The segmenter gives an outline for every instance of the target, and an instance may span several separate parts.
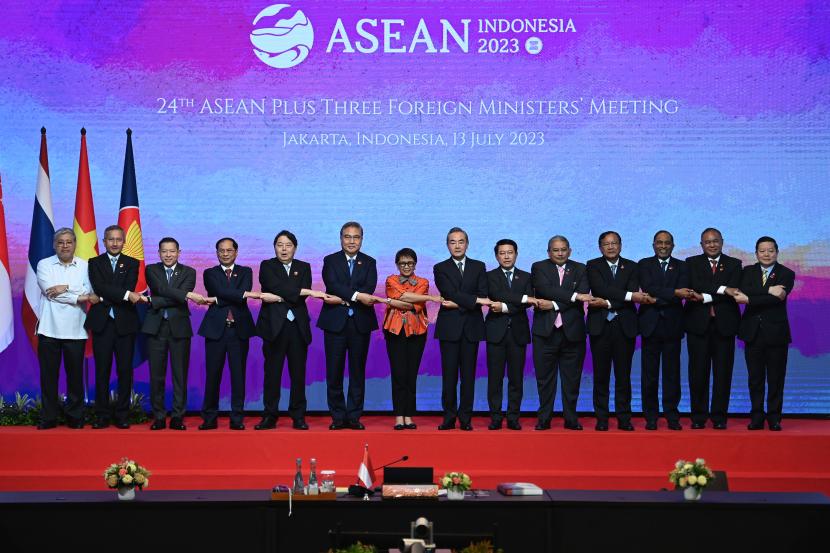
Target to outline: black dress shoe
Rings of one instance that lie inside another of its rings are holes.
[[[412,430],[417,429],[417,424],[416,424],[413,422],[405,424],[404,423],[404,427],[408,430]]]
[[[749,423],[747,427],[748,430],[752,431],[759,430],[763,430],[763,423]]]
[[[151,426],[150,425],[150,430],[160,430],[165,428],[166,427],[166,423],[165,419],[155,419]]]
[[[272,429],[276,428],[277,423],[277,419],[269,416],[266,416],[261,419],[261,421],[254,426],[255,430],[259,430]]]
[[[679,422],[669,422],[668,425],[668,429],[674,431],[682,431],[683,427],[682,426]]]
[[[81,429],[85,426],[83,420],[80,420],[74,419],[67,422],[67,427],[71,429]]]
[[[465,423],[461,423],[459,427],[461,431],[472,431],[473,427],[471,423],[467,422]]]
[[[658,427],[656,422],[652,421],[648,421],[645,426],[645,429],[651,431],[657,430]]]
[[[121,429],[128,429],[130,428],[130,424],[128,422],[124,421],[117,421],[115,424],[116,428]]]
[[[507,427],[509,430],[520,431],[522,428],[520,423],[516,421],[508,421],[507,423]]]
[[[705,423],[693,422],[691,426],[691,428],[696,430],[699,429],[705,429]]]
[[[491,421],[488,425],[488,430],[500,430],[502,427],[502,422],[500,421]]]
[[[329,425],[329,430],[342,430],[346,427],[343,422],[339,421],[334,421]]]
[[[169,425],[170,429],[183,431],[186,430],[186,426],[180,418],[172,418]]]
[[[359,421],[357,420],[353,420],[355,421],[349,421],[348,424],[348,428],[354,430],[365,430],[365,426]]]
[[[404,430],[405,430],[406,426],[403,424],[395,424],[393,427],[393,429],[397,431]]]
[[[450,430],[454,429],[455,427],[455,422],[453,421],[444,421],[437,427],[439,431]]]
[[[299,430],[307,430],[310,428],[309,427],[305,420],[301,418],[298,418],[293,420],[292,425],[293,428]]]
[[[240,431],[245,430],[245,426],[244,423],[240,422],[232,422],[229,427],[231,430]]]
[[[634,431],[635,429],[633,425],[629,422],[625,423],[618,423],[618,429],[624,431]]]
[[[715,423],[714,422],[713,427],[715,430],[724,430],[727,428],[727,424],[725,423]]]
[[[550,421],[538,421],[534,428],[534,430],[541,431],[548,430],[552,427]]]
[[[769,423],[769,430],[772,431],[782,431],[782,428],[780,423]]]
[[[565,429],[577,431],[581,431],[583,430],[583,426],[578,422],[574,423],[568,423],[566,422],[564,426]]]
[[[199,430],[213,430],[218,428],[218,423],[214,421],[215,422],[205,422],[201,423],[198,427]],[[170,427],[174,429],[174,423],[175,422],[171,421]]]
[[[606,421],[598,421],[595,426],[595,431],[608,431],[609,427],[608,426],[608,422]]]
[[[92,425],[93,430],[94,429],[103,429],[108,427],[109,426],[109,422],[103,419],[96,419]]]
[[[46,430],[56,428],[57,425],[55,421],[41,421],[37,426],[37,430]]]

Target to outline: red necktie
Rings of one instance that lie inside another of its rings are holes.
[[[233,322],[234,320],[233,314],[230,307],[229,308],[226,321]],[[225,272],[229,285],[231,281],[232,270],[230,269],[225,269]]]
[[[718,262],[714,259],[710,259],[711,267],[713,276],[716,274],[717,270]],[[711,317],[715,317],[715,313],[713,304],[710,307],[710,315]]]

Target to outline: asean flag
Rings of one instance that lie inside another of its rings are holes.
[[[125,230],[125,241],[123,253],[138,260],[140,264],[137,284],[134,291],[139,294],[143,294],[147,289],[145,274],[145,262],[137,188],[132,142],[131,137],[132,133],[131,129],[127,129],[127,140],[123,173],[118,225]],[[139,333],[137,338],[133,363],[134,367],[141,364],[147,359],[146,342],[143,334]],[[146,304],[139,301],[136,305],[141,323],[143,321],[147,311]]]

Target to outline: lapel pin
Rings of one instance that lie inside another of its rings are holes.
[[[234,273],[233,272],[232,277],[237,277],[237,275],[238,274]]]
[[[357,263],[359,265],[363,264],[362,263],[362,261],[358,260]]]
[[[724,268],[723,266],[719,266],[719,271],[722,272],[723,272]]]
[[[119,265],[119,268],[123,268],[124,266],[123,262],[122,264],[121,262]]]
[[[295,271],[293,272],[294,276],[298,276],[298,271]]]

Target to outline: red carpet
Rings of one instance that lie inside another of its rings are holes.
[[[475,432],[437,431],[438,417],[417,417],[417,431],[393,431],[391,416],[364,417],[367,431],[328,431],[328,417],[309,417],[310,432],[291,430],[289,420],[282,418],[276,431],[253,431],[257,418],[248,418],[246,431],[230,431],[224,418],[219,430],[199,432],[199,418],[187,418],[188,431],[150,431],[147,425],[135,426],[128,430],[58,429],[40,432],[31,427],[0,427],[0,490],[95,490],[104,488],[102,474],[107,465],[129,455],[152,471],[151,489],[243,489],[264,488],[292,481],[296,457],[301,457],[306,478],[309,457],[317,457],[319,470],[336,469],[338,487],[354,483],[366,442],[376,467],[407,454],[411,459],[400,466],[434,466],[436,476],[452,469],[470,473],[475,488],[492,488],[502,481],[532,481],[545,488],[574,489],[658,489],[669,486],[667,475],[678,458],[704,457],[713,470],[725,470],[733,491],[819,491],[830,495],[830,420],[784,419],[784,432],[746,431],[747,419],[731,419],[728,431],[690,430],[686,419],[683,432],[671,432],[662,423],[658,432],[645,432],[642,419],[633,420],[637,429],[633,434],[613,429],[604,433],[594,432],[592,419],[583,418],[584,432],[564,431],[561,419],[556,419],[552,431],[533,431],[534,418],[523,419],[523,431],[487,431],[485,418],[474,418]]]

